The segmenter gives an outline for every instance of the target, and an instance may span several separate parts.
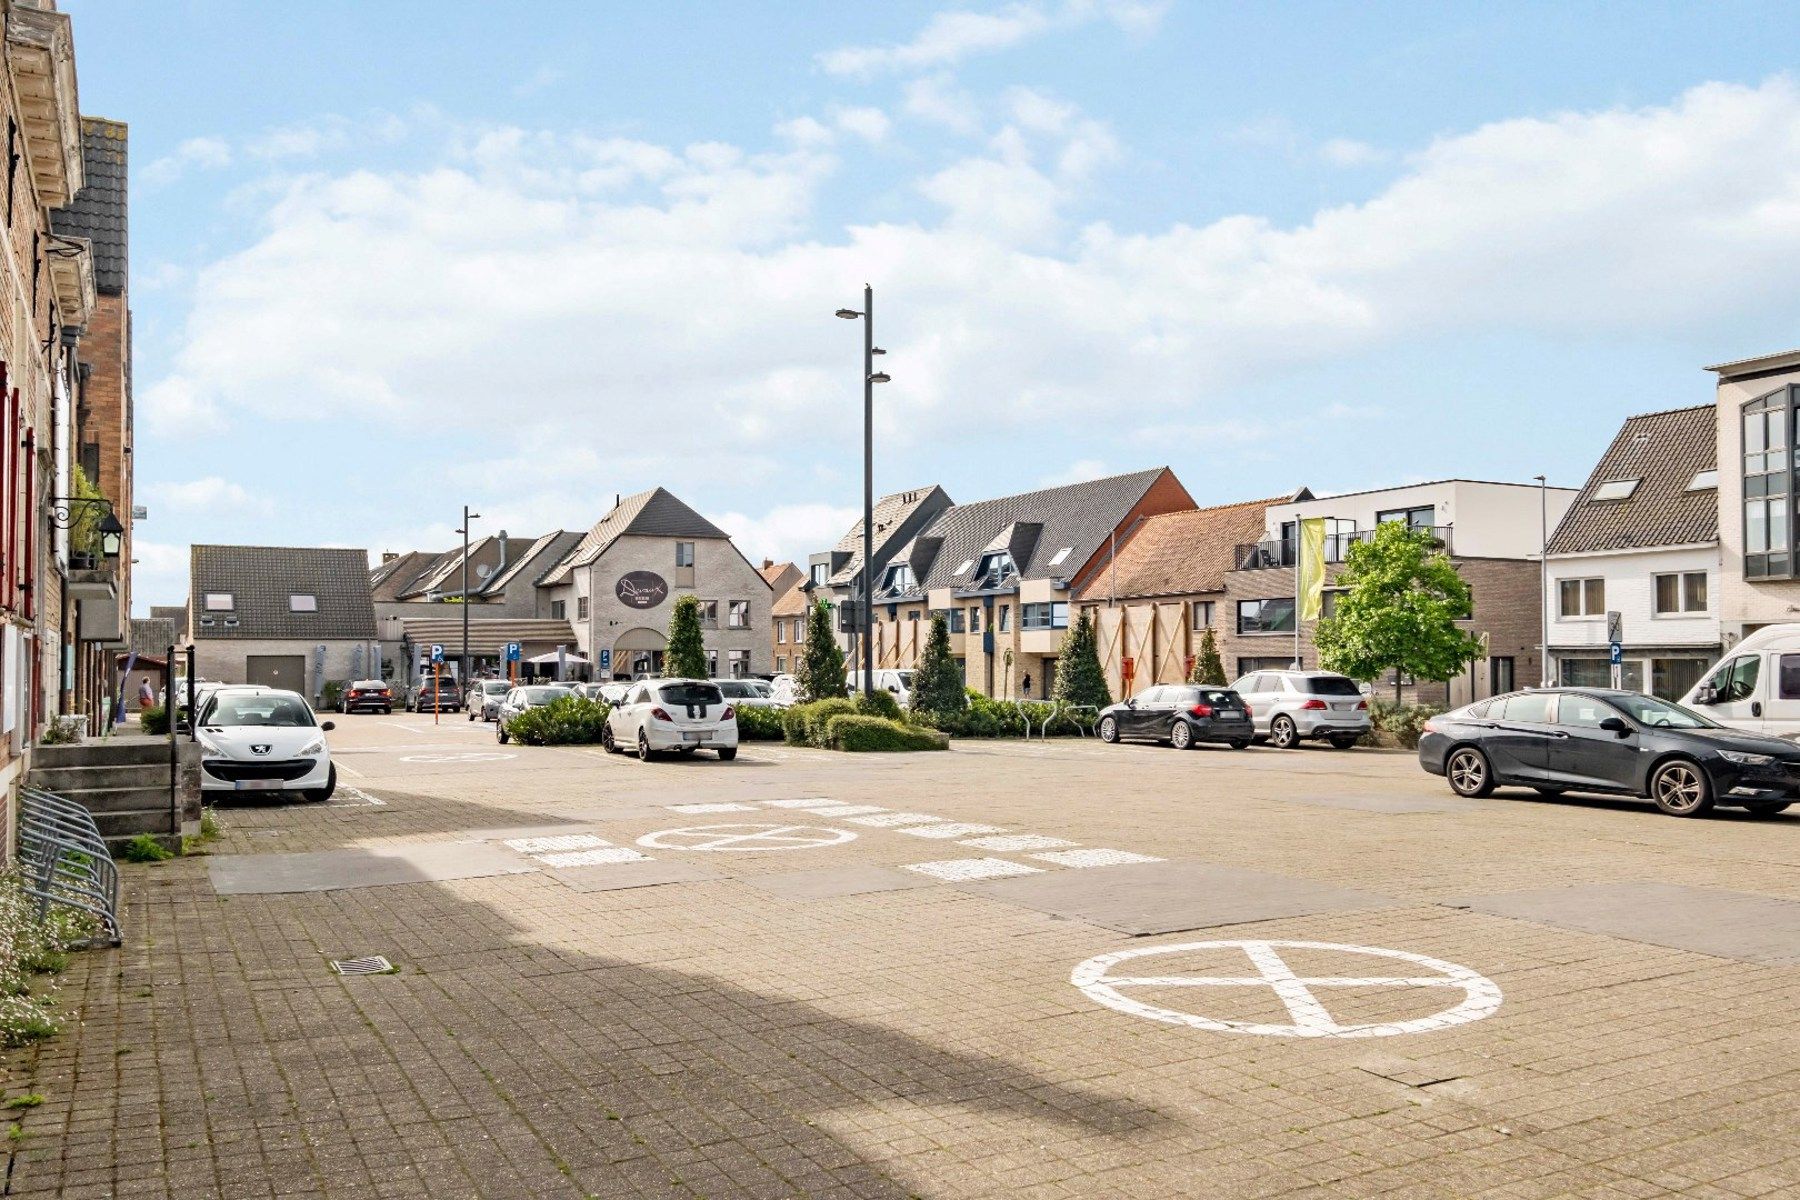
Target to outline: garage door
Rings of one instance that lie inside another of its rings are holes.
[[[305,655],[281,656],[253,656],[246,658],[246,682],[305,693]]]

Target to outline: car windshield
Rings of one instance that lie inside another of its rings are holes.
[[[1227,707],[1239,705],[1241,702],[1236,693],[1228,689],[1218,688],[1189,688],[1183,702],[1189,703],[1202,702],[1214,706]]]
[[[1633,694],[1629,695],[1608,695],[1607,700],[1640,724],[1658,728],[1701,729],[1722,728],[1718,723],[1694,711],[1649,695]]]
[[[754,698],[761,695],[751,684],[745,681],[730,680],[719,681],[716,685],[723,696],[729,698]]]
[[[483,682],[480,689],[486,694],[502,694],[509,690],[510,686],[505,680],[491,680]]]
[[[1304,682],[1304,689],[1307,693],[1315,695],[1344,696],[1360,696],[1361,692],[1355,681],[1343,676],[1320,675],[1307,677]]]
[[[519,689],[528,703],[533,704],[546,704],[554,700],[568,696],[567,689],[545,686],[532,686]]]
[[[683,706],[695,706],[719,704],[724,700],[719,686],[709,683],[672,683],[664,685],[658,689],[658,694],[665,703]]]
[[[915,672],[911,670],[903,670],[896,672],[903,687],[910,691],[913,685]]]
[[[217,696],[205,719],[204,725],[215,727],[250,726],[309,727],[315,724],[312,714],[305,702],[298,695],[279,693],[227,693]]]

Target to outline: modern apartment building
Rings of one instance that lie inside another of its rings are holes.
[[[1800,350],[1791,350],[1707,367],[1716,376],[1715,419],[1718,476],[1717,501],[1720,565],[1718,612],[1722,644],[1728,647],[1748,633],[1769,624],[1800,620],[1800,546],[1796,532],[1800,477],[1795,471],[1796,414],[1800,409]]]

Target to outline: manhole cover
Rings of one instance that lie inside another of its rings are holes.
[[[336,973],[346,976],[391,974],[396,973],[396,969],[390,961],[382,956],[367,956],[344,960],[333,960],[330,965]]]

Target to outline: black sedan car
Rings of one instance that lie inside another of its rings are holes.
[[[1098,735],[1109,744],[1125,740],[1150,740],[1169,744],[1178,749],[1188,749],[1207,741],[1226,743],[1236,750],[1249,746],[1255,733],[1250,710],[1238,694],[1226,688],[1202,685],[1180,684],[1151,687],[1131,698],[1101,710],[1098,722]]]
[[[1761,817],[1783,811],[1800,795],[1800,747],[1787,741],[1729,729],[1696,712],[1647,695],[1622,691],[1560,688],[1526,691],[1482,701],[1429,719],[1419,742],[1419,762],[1426,771],[1445,776],[1458,795],[1481,798],[1498,786],[1519,785],[1550,795],[1579,791],[1648,797],[1666,814],[1697,817],[1717,805],[1740,806]]]

